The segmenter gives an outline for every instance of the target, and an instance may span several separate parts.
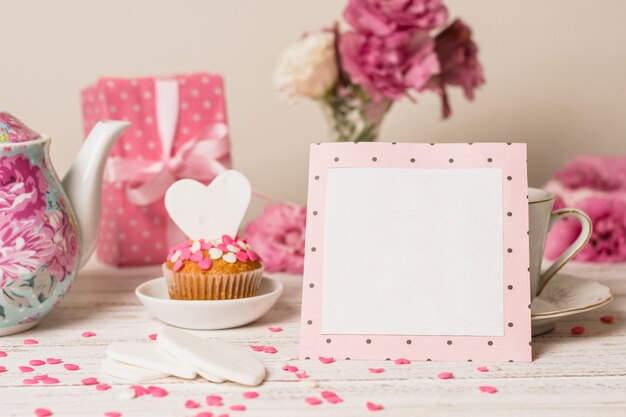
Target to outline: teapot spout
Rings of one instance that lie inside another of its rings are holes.
[[[113,145],[123,132],[130,126],[130,122],[120,121],[100,121],[94,126],[80,150],[72,166],[63,179],[62,183],[77,216],[80,229],[80,268],[85,264],[95,249],[98,237],[101,208],[101,195],[103,174],[107,157]]]

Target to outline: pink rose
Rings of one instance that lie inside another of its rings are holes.
[[[305,238],[306,208],[293,204],[277,204],[273,205],[267,205],[261,215],[246,226],[246,238],[257,253],[262,257],[264,268],[269,272],[283,271],[296,274],[303,274]]]
[[[13,219],[18,220],[35,217],[46,209],[46,192],[48,187],[48,183],[40,168],[31,164],[28,158],[20,154],[13,156],[6,156],[0,157],[0,213]]]
[[[408,32],[399,32],[383,38],[352,32],[347,32],[341,37],[339,46],[342,65],[353,84],[359,84],[371,97],[375,101],[380,101],[386,98],[396,100],[408,95],[408,89],[414,89],[420,92],[424,90],[430,78],[439,72],[439,63],[433,49],[433,41],[426,33],[422,32],[413,35]]]
[[[554,177],[567,187],[572,189],[587,188],[604,191],[608,191],[626,188],[626,157],[614,157],[585,155],[581,155],[567,162],[564,168],[556,172]]]
[[[620,193],[614,193],[599,197],[588,197],[574,206],[585,212],[591,219],[593,226],[592,236],[589,242],[574,259],[578,261],[608,263],[626,261],[626,196]],[[556,259],[579,235],[581,228],[580,224],[575,218],[566,218],[555,223],[548,236],[544,255],[549,259]],[[558,198],[555,204],[555,209],[561,208],[566,205]]]
[[[471,29],[459,19],[456,20],[435,37],[435,50],[441,66],[441,72],[431,80],[430,87],[438,92],[442,96],[443,118],[450,117],[451,111],[445,86],[453,85],[462,87],[467,100],[473,100],[475,89],[484,83],[483,69],[478,59],[478,49],[471,37]]]
[[[44,218],[44,224],[41,229],[40,233],[53,243],[54,250],[49,259],[48,264],[48,270],[50,274],[56,277],[59,281],[63,281],[67,275],[71,275],[74,271],[78,258],[78,236],[76,231],[70,222],[68,217],[61,210],[56,210],[48,213]]]
[[[357,32],[379,36],[387,36],[395,32],[407,30],[412,31],[416,30],[427,31],[440,26],[447,20],[448,15],[447,10],[443,5],[441,0],[350,0],[344,12],[345,20],[355,28]]]

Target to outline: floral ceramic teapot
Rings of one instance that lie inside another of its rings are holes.
[[[63,297],[69,289],[79,268],[85,263],[95,248],[99,223],[102,175],[107,156],[113,144],[130,123],[119,121],[100,121],[91,132],[66,176],[60,181],[51,165],[49,155],[50,138],[37,134],[8,113],[0,111],[0,336],[20,332],[36,325]]]

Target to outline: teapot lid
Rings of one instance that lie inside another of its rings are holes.
[[[10,114],[1,110],[0,111],[0,144],[21,143],[39,139],[41,135],[32,130],[19,120]]]

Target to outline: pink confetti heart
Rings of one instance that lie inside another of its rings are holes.
[[[385,371],[384,368],[369,368],[369,371],[372,373],[381,373]]]
[[[332,396],[330,397],[326,397],[325,400],[330,403],[332,404],[336,404],[344,401],[339,397],[337,396]]]
[[[104,415],[106,417],[121,417],[122,415],[122,413],[115,411],[108,411],[110,412],[105,412]]]
[[[28,378],[21,381],[26,385],[31,385],[38,384],[39,381],[35,379],[32,379]]]
[[[231,405],[230,408],[231,410],[236,411],[244,411],[246,410],[246,406],[244,405]],[[241,253],[240,251],[239,253]]]
[[[19,366],[18,368],[20,372],[21,372],[25,373],[34,371],[35,370],[31,367],[27,366]]]
[[[90,331],[86,331],[82,333],[82,337],[87,338],[93,337],[96,336],[96,333]]]
[[[265,348],[265,346],[253,345],[248,346],[254,351],[258,352],[262,352]]]
[[[29,361],[29,365],[34,366],[41,366],[46,364],[46,362],[42,360],[40,360],[34,359],[36,360],[31,360]]]
[[[382,405],[373,403],[371,402],[367,402],[366,405],[367,409],[371,411],[378,411],[384,408]]]
[[[497,390],[495,387],[491,386],[480,386],[479,389],[482,392],[492,394],[497,392]]]
[[[0,366],[0,373],[2,372],[6,372],[7,370],[8,369],[4,366]]]
[[[144,387],[140,385],[131,385],[133,386],[129,387],[135,391],[135,397],[138,397],[149,394],[150,393],[149,390]]]
[[[572,334],[577,335],[583,334],[585,332],[585,328],[582,326],[574,326],[576,327],[572,327],[570,330]]]
[[[48,358],[47,357],[46,362],[51,365],[58,364],[62,363],[63,361],[62,359],[52,358]]]
[[[84,385],[94,385],[98,384],[98,382],[97,378],[93,377],[89,377],[81,380],[81,383]]]
[[[612,315],[605,315],[601,317],[600,318],[600,319],[603,323],[610,324],[614,322],[614,316]]]
[[[43,384],[49,385],[53,384],[57,384],[61,381],[59,379],[55,378],[48,377],[41,380]]]
[[[48,378],[48,375],[46,374],[42,374],[38,375],[35,375],[33,378],[36,380],[42,380]]]
[[[480,366],[482,367],[476,367],[477,371],[482,372],[489,372],[489,368],[485,366]]]
[[[407,359],[403,358],[399,358],[394,361],[394,362],[396,365],[400,365],[411,364],[411,361]]]
[[[266,346],[263,350],[264,353],[273,354],[277,353],[279,351],[274,347],[270,346]]]
[[[249,399],[254,399],[259,397],[259,393],[255,391],[249,391],[243,393],[243,397]]]
[[[299,370],[296,366],[286,365],[282,367],[283,370],[289,372],[297,372]]]
[[[323,402],[319,399],[315,397],[306,397],[305,400],[309,405],[318,405],[322,403]]]
[[[301,372],[303,373],[295,373],[295,376],[299,379],[304,379],[309,377],[306,371]]]
[[[438,374],[438,378],[441,379],[445,380],[446,379],[450,379],[454,377],[454,374],[450,372],[443,372]]]
[[[271,332],[281,332],[283,331],[282,327],[268,327],[268,330]]]
[[[192,409],[198,408],[200,407],[200,403],[197,402],[192,400],[187,400],[185,403],[185,408]]]
[[[152,333],[154,334],[151,334],[148,336],[150,340],[154,340],[153,341],[157,339],[157,333]]]
[[[244,263],[246,263],[247,262],[249,258],[247,252],[243,251],[240,251],[236,253],[236,258],[240,261]]]
[[[195,417],[213,417],[213,413],[206,411],[197,413]]]
[[[320,362],[324,364],[329,364],[334,362],[335,361],[334,358],[330,357],[321,357],[320,355],[319,360]]]
[[[210,406],[222,406],[223,404],[223,400],[221,396],[217,395],[208,395],[206,398],[206,404]]]
[[[154,397],[158,397],[158,398],[167,396],[168,392],[164,389],[160,387],[154,386],[148,386],[147,388],[150,394]]]
[[[54,414],[53,413],[53,412],[48,409],[42,408],[38,408],[34,410],[35,415],[38,417],[48,417]]]
[[[69,371],[75,371],[80,369],[81,368],[77,365],[69,363],[65,363],[67,364],[64,364],[64,368]]]
[[[24,345],[32,345],[39,344],[39,341],[34,339],[25,339],[23,342]]]
[[[96,387],[97,390],[102,391],[106,391],[112,388],[109,384],[98,384]]]
[[[322,391],[321,392],[320,394],[323,398],[334,397],[338,395],[332,391],[326,390]]]
[[[3,351],[0,351],[0,357],[7,357],[7,352]]]

